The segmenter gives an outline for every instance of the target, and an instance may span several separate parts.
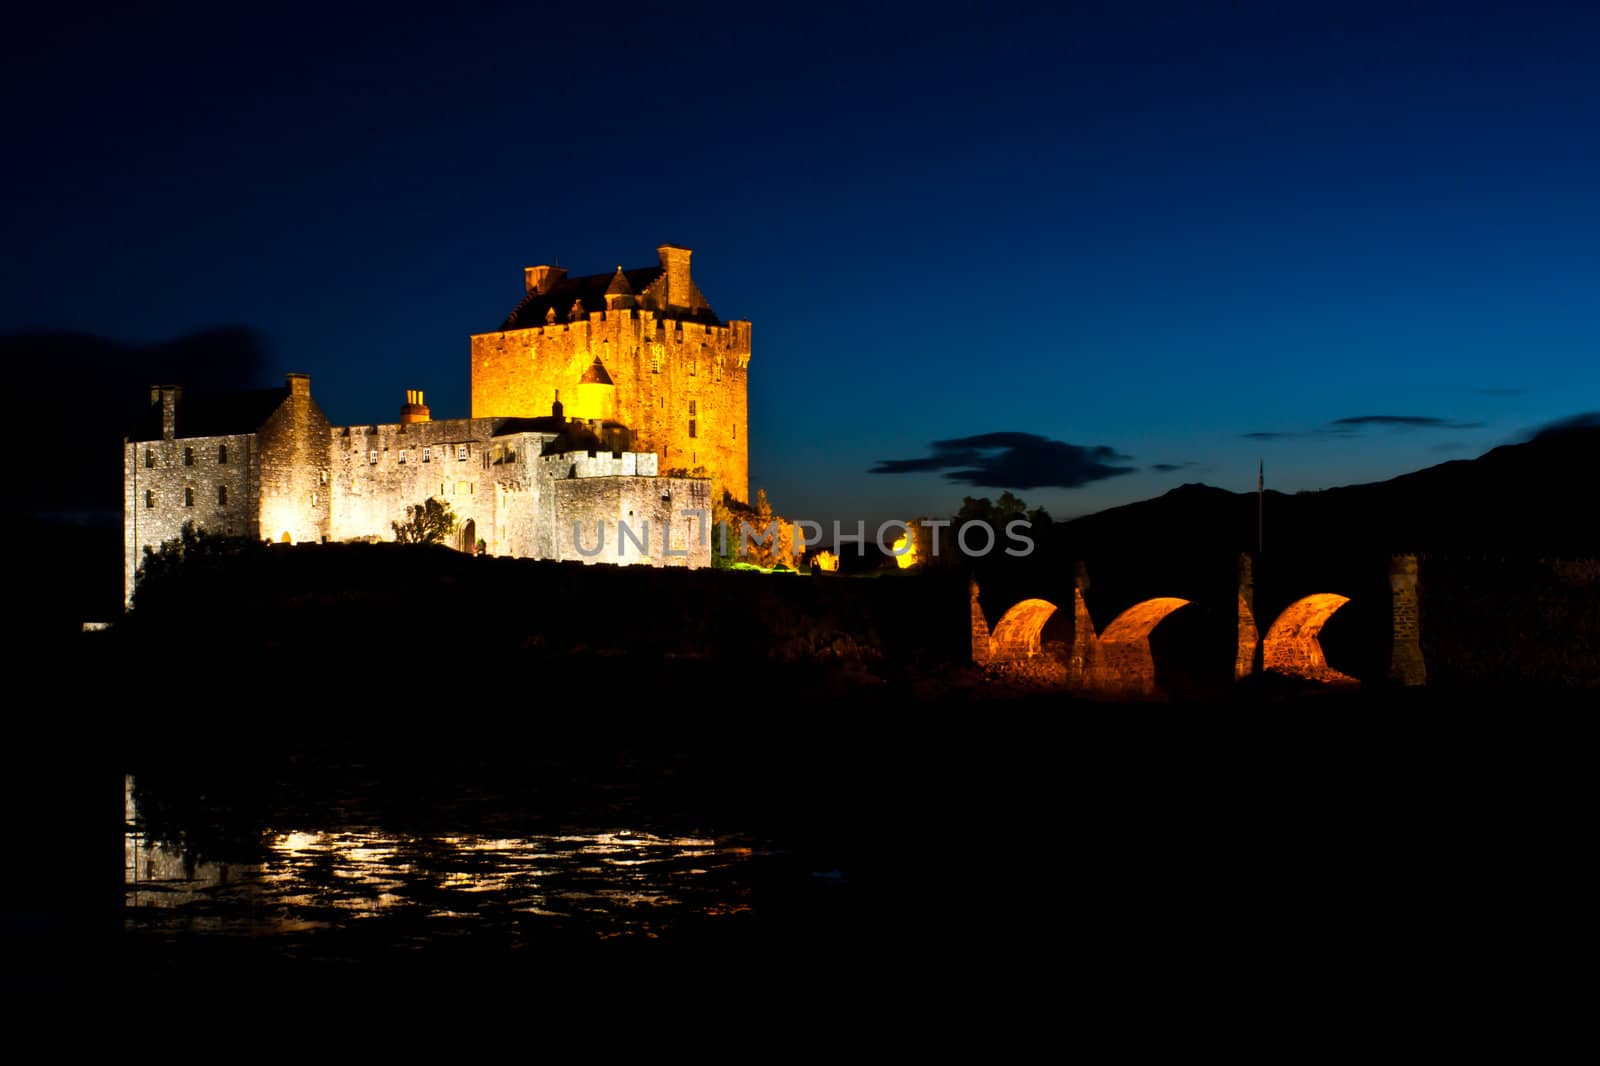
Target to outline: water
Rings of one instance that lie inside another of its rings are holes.
[[[222,801],[201,800],[180,819],[158,814],[156,828],[141,812],[135,776],[125,777],[124,930],[148,945],[215,940],[249,941],[253,948],[293,955],[342,956],[433,948],[470,938],[472,948],[515,949],[543,943],[743,936],[751,924],[846,890],[846,879],[837,869],[811,870],[771,843],[740,835],[684,835],[622,824],[517,833],[396,829],[359,821],[370,810],[360,803],[341,802],[315,825],[283,804],[262,826]],[[272,818],[302,822],[275,827]],[[219,823],[227,844],[217,845]]]

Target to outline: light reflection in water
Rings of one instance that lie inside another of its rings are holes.
[[[685,920],[720,919],[749,912],[751,847],[707,838],[621,830],[499,837],[466,834],[413,836],[361,826],[265,833],[257,862],[187,861],[179,848],[148,838],[134,808],[132,776],[126,781],[125,893],[127,929],[134,932],[287,935],[392,921],[398,929],[414,924],[429,938],[494,929],[515,934],[534,921],[538,928],[569,928],[600,936],[637,935],[652,937]]]

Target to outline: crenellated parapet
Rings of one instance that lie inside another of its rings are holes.
[[[471,409],[473,417],[530,417],[545,414],[558,393],[573,418],[615,420],[633,430],[635,447],[657,453],[663,470],[698,471],[713,481],[713,499],[724,491],[748,501],[748,372],[753,330],[750,321],[718,319],[689,274],[689,250],[666,245],[658,249],[662,265],[575,278],[554,267],[527,268],[525,297],[499,330],[471,336]],[[595,388],[598,373],[603,374],[608,387]]]

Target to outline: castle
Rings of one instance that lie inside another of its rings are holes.
[[[124,441],[124,592],[129,603],[144,550],[179,535],[186,521],[208,531],[280,542],[388,540],[408,509],[433,496],[450,505],[458,523],[455,544],[459,550],[539,559],[697,567],[710,565],[710,511],[713,499],[748,497],[747,376],[751,323],[719,320],[689,275],[690,249],[663,244],[656,266],[577,278],[552,265],[525,268],[525,295],[497,331],[471,336],[471,416],[434,420],[420,391],[408,391],[397,423],[332,426],[312,398],[309,376],[289,373],[284,387],[211,396],[185,393],[180,386],[152,386],[144,427]]]

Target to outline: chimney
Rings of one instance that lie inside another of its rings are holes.
[[[566,268],[548,265],[525,267],[525,292],[532,293],[545,294],[567,274]]]
[[[690,277],[690,258],[693,252],[689,249],[669,244],[663,244],[657,248],[660,264],[667,276],[666,304],[672,307],[689,308],[693,307],[692,284]]]
[[[424,402],[424,395],[422,390],[406,390],[406,400],[401,409],[399,420],[401,424],[410,424],[431,421],[430,410]]]
[[[181,396],[181,386],[170,385],[152,387],[152,402],[158,398],[161,406],[162,436],[163,440],[173,440],[176,436],[177,409]]]
[[[309,378],[307,373],[286,373],[286,383],[292,396],[309,397],[310,393]]]

